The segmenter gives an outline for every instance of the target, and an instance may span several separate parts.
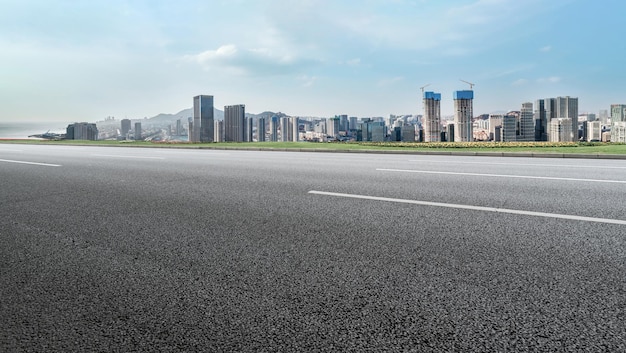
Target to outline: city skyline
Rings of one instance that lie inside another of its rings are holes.
[[[626,50],[619,44],[622,3],[607,5],[575,0],[558,0],[554,2],[494,0],[436,2],[428,1],[373,1],[357,5],[326,1],[295,2],[287,8],[277,1],[202,2],[190,1],[175,3],[160,1],[143,4],[118,1],[75,3],[56,1],[29,3],[5,0],[0,18],[0,41],[5,53],[0,59],[0,121],[96,121],[112,115],[119,119],[149,117],[189,107],[189,97],[206,91],[215,93],[217,108],[244,101],[248,112],[281,111],[291,115],[329,117],[339,114],[367,117],[394,114],[424,114],[420,87],[430,84],[429,90],[441,93],[441,116],[454,116],[453,92],[471,88],[463,80],[475,82],[474,115],[519,109],[520,104],[547,97],[568,96],[580,97],[579,112],[595,112],[626,101],[621,83],[624,71],[620,61]]]

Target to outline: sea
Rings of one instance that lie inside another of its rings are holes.
[[[1,122],[0,120],[0,139],[29,139],[28,135],[41,134],[48,132],[57,133],[65,133],[66,131],[67,124],[56,122],[27,122],[17,123]]]

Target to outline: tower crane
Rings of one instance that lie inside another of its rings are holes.
[[[429,84],[431,83],[427,84],[424,86],[420,87],[421,93],[422,91],[422,97],[424,94],[424,89],[432,84]]]
[[[474,90],[473,89],[474,84],[470,82],[460,79],[460,81],[461,81],[470,85],[470,90]]]

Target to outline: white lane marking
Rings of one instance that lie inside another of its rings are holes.
[[[311,190],[307,193],[313,194],[338,197],[360,199],[379,201],[412,204],[426,206],[440,207],[462,209],[489,212],[532,216],[548,218],[552,218],[592,222],[626,225],[626,220],[600,218],[561,214],[508,209],[457,204],[423,201],[391,198],[352,194],[329,192]]]
[[[626,183],[626,181],[618,180],[594,179],[571,178],[555,177],[530,176],[516,175],[489,174],[479,173],[446,172],[438,171],[425,171],[413,170],[391,169],[378,168],[377,171],[399,172],[412,173],[435,174],[455,175],[474,176],[495,177],[514,178],[537,179],[549,180],[572,181],[592,182],[615,183]]]
[[[527,163],[510,163],[488,162],[457,161],[451,162],[450,161],[417,159],[419,160],[409,160],[409,162],[427,162],[427,163],[466,164],[494,165],[526,166],[554,167],[582,168],[605,169],[626,169],[626,166],[586,166],[566,164],[549,164]]]
[[[127,158],[146,159],[158,159],[162,160],[166,158],[162,157],[144,156],[133,156],[117,155],[97,154],[92,154],[92,156],[103,157],[122,158]]]
[[[55,167],[59,167],[62,165],[45,163],[31,162],[26,161],[10,160],[0,159],[0,162],[14,163],[31,165],[46,166]]]

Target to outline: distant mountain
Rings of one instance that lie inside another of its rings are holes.
[[[167,123],[174,122],[179,119],[182,119],[185,123],[188,118],[193,116],[193,108],[189,108],[181,111],[175,114],[168,114],[162,113],[148,119],[152,122],[159,123]],[[288,115],[281,112],[276,112],[266,111],[258,114],[246,113],[246,117],[258,118],[261,117],[270,117],[274,116],[283,117]],[[214,108],[214,120],[224,120],[224,111]]]

